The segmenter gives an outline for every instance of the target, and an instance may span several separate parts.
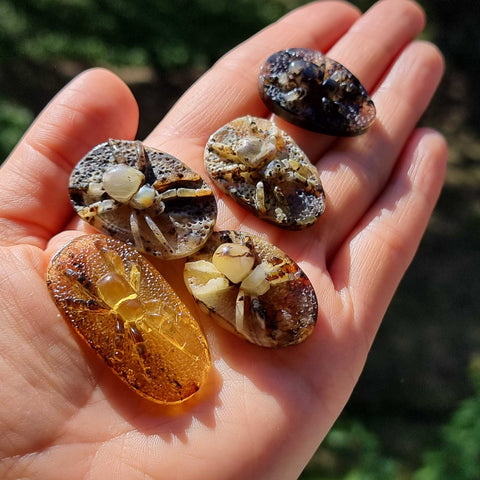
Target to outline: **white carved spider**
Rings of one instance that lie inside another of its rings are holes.
[[[289,207],[283,191],[283,184],[290,183],[299,184],[306,193],[318,192],[320,181],[317,170],[307,161],[299,161],[305,155],[298,147],[292,146],[279,129],[270,121],[268,132],[260,131],[257,124],[258,120],[248,116],[237,120],[240,124],[238,131],[233,131],[234,127],[226,134],[223,142],[213,140],[207,145],[223,162],[219,169],[210,168],[213,177],[233,182],[233,176],[242,178],[249,184],[254,185],[255,190],[254,201],[254,208],[263,215],[267,212],[265,197],[265,183],[269,184],[273,193],[276,207],[274,212],[277,220],[281,223],[285,222],[289,216]]]
[[[284,258],[276,257],[275,265],[264,259],[259,262],[255,260],[255,255],[247,245],[232,243],[225,243],[218,246],[210,260],[203,259],[186,262],[184,269],[184,276],[187,287],[196,300],[200,302],[209,310],[222,318],[235,332],[253,343],[265,346],[282,346],[275,345],[275,341],[267,335],[264,301],[261,297],[274,285],[293,280],[296,272],[290,271],[287,265],[288,261]],[[269,321],[271,329],[275,319],[270,318]],[[277,305],[277,310],[281,309],[282,305]]]
[[[78,214],[87,221],[91,221],[95,216],[114,211],[122,205],[127,205],[131,208],[129,223],[135,246],[139,250],[144,251],[140,225],[138,215],[142,216],[146,224],[160,244],[167,252],[172,250],[164,235],[152,217],[165,213],[167,200],[178,198],[192,198],[212,195],[212,191],[208,187],[194,188],[174,187],[170,189],[168,183],[163,185],[156,181],[151,163],[142,142],[135,140],[136,162],[137,167],[128,165],[124,156],[125,146],[110,138],[108,144],[113,153],[115,163],[109,166],[104,172],[100,181],[93,181],[89,183],[86,195],[88,200],[86,206],[78,210]],[[176,228],[180,227],[173,218],[169,217]],[[123,144],[127,143],[127,149],[131,142],[122,142]],[[103,198],[106,192],[109,198]]]

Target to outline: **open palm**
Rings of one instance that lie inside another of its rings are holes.
[[[318,2],[295,11],[226,55],[189,90],[144,142],[176,156],[205,177],[202,151],[209,135],[228,121],[243,115],[270,116],[255,89],[260,65],[272,52],[293,46],[319,49],[351,69],[373,95],[378,114],[375,124],[365,136],[340,140],[301,130],[276,118],[277,125],[288,132],[318,167],[327,196],[327,210],[314,226],[301,232],[286,232],[256,219],[217,191],[219,214],[216,228],[242,230],[263,235],[297,261],[314,284],[319,302],[319,319],[313,335],[303,344],[281,350],[270,350],[253,346],[220,329],[186,300],[199,318],[211,347],[214,368],[203,391],[182,406],[168,408],[145,401],[127,388],[73,334],[52,303],[45,284],[45,269],[52,254],[74,236],[91,229],[74,216],[66,190],[71,167],[93,146],[110,138],[134,139],[139,111],[127,87],[112,73],[99,69],[84,72],[59,93],[35,122],[0,171],[0,302],[2,313],[0,328],[0,428],[0,478],[134,479],[138,478],[193,479],[296,479],[343,408],[357,380],[382,317],[401,278],[415,252],[442,185],[447,151],[441,135],[415,126],[437,86],[443,71],[442,57],[431,44],[412,40],[423,29],[424,17],[417,5],[407,0],[383,0],[363,16],[345,2]],[[180,281],[181,261],[167,265],[155,262],[182,295],[186,292]]]

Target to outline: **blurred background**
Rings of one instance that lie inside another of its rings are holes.
[[[395,479],[434,480],[480,480],[480,185],[480,35],[477,0],[420,0],[429,18],[423,37],[437,44],[446,57],[447,71],[440,89],[421,123],[437,128],[447,137],[450,149],[449,170],[444,190],[417,256],[403,281],[387,314],[360,380],[343,414],[302,475],[302,479],[331,480]],[[129,84],[140,105],[140,127],[137,138],[143,138],[190,85],[224,53],[288,11],[307,2],[296,0],[84,0],[0,0],[0,160],[6,157],[34,118],[57,91],[74,75],[91,66],[105,66],[115,71]],[[364,10],[375,2],[358,0],[351,2]]]

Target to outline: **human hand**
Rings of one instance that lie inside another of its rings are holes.
[[[383,0],[362,16],[347,3],[326,1],[311,4],[288,15],[225,56],[189,90],[144,142],[175,156],[205,177],[202,152],[208,136],[222,125],[241,115],[269,116],[256,91],[259,67],[272,52],[289,47],[310,47],[324,52],[350,69],[372,94],[377,108],[377,122],[364,136],[339,140],[302,130],[276,118],[277,125],[289,133],[318,167],[327,196],[327,211],[314,226],[299,232],[286,232],[259,220],[219,193],[217,229],[243,230],[261,234],[299,263],[314,285],[319,301],[319,319],[313,335],[303,344],[280,350],[268,350],[251,345],[217,327],[186,300],[199,318],[212,350],[213,370],[206,387],[183,406],[168,408],[146,401],[129,390],[74,335],[58,313],[45,285],[45,269],[53,253],[75,236],[92,230],[74,215],[67,194],[68,177],[74,164],[93,146],[110,138],[134,139],[138,118],[137,106],[129,90],[116,76],[104,70],[89,70],[72,81],[46,108],[0,170],[0,303],[2,310],[0,344],[1,400],[0,478],[74,479],[79,478],[296,479],[340,413],[359,376],[380,321],[403,274],[414,255],[442,185],[447,154],[444,139],[434,131],[414,128],[434,92],[444,69],[441,54],[429,43],[412,41],[424,26],[423,14],[414,3],[404,0]],[[175,261],[165,274],[181,294],[186,292],[180,281],[181,262]]]

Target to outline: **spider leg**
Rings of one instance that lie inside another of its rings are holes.
[[[77,211],[78,215],[83,219],[89,223],[93,223],[96,216],[108,212],[112,211],[118,208],[118,204],[115,200],[111,199],[105,199],[91,204],[84,207]]]
[[[238,161],[238,156],[236,152],[231,146],[218,142],[213,142],[209,145],[209,149],[212,150],[224,160]]]
[[[268,272],[267,277],[268,282],[272,285],[276,285],[293,280],[298,272],[298,268],[284,261],[276,265]]]
[[[150,378],[151,374],[151,369],[148,365],[147,352],[147,348],[145,344],[145,340],[137,322],[128,322],[128,333],[130,337],[134,343],[135,348],[138,355],[140,365],[143,369],[144,373],[147,378]]]
[[[245,331],[245,326],[244,322],[245,318],[245,297],[246,293],[243,289],[239,289],[239,291],[236,299],[235,308],[235,329],[239,332],[243,334],[248,334]]]
[[[178,319],[179,315],[174,309],[167,305],[163,304],[158,300],[151,300],[144,303],[146,314],[141,321],[144,328],[148,331],[156,331],[166,341],[181,352],[194,360],[198,360],[198,356],[189,352],[185,341],[182,342],[179,333],[178,324],[181,319]],[[176,318],[174,322],[172,322],[172,318]]]
[[[174,198],[193,198],[212,195],[211,189],[207,188],[197,188],[199,189],[191,188],[184,188],[180,187],[180,188],[169,189],[158,193],[158,197],[161,201]]]
[[[112,152],[113,156],[115,160],[118,164],[125,164],[126,160],[123,154],[122,153],[117,141],[111,138],[108,140],[108,144]]]
[[[314,191],[318,190],[318,173],[315,167],[311,166],[304,165],[294,160],[289,160],[288,163],[289,168],[288,173],[289,180],[300,183],[305,186],[307,191]]]
[[[265,330],[265,323],[263,311],[261,303],[256,296],[251,296],[246,300],[247,293],[242,289],[240,288],[237,296],[235,308],[235,328],[240,334],[248,339],[255,344],[256,338],[255,331],[261,331]],[[246,309],[247,307],[250,311],[249,318],[257,324],[254,328],[245,323]]]
[[[265,197],[265,193],[264,184],[261,180],[256,183],[255,198],[255,206],[257,210],[263,214],[267,213],[266,212]]]
[[[288,204],[281,189],[276,185],[273,190],[274,195],[278,206],[275,209],[275,216],[279,222],[283,222],[287,221],[289,216],[290,217]]]
[[[145,184],[151,186],[155,183],[156,179],[148,154],[142,142],[137,140],[135,143],[138,169],[144,174],[145,178]]]
[[[135,141],[136,154],[137,158],[137,165],[138,163],[139,170],[143,171],[147,161],[146,158],[146,153],[142,142],[137,140],[138,141]]]
[[[115,328],[114,345],[114,352],[113,356],[114,360],[119,362],[123,361],[124,357],[125,327],[124,321],[117,315]]]
[[[105,199],[90,205],[90,207],[94,207],[97,208],[97,214],[101,214],[112,211],[118,208],[118,204],[115,200],[111,199]]]
[[[152,232],[161,245],[164,247],[166,251],[173,251],[172,247],[169,245],[165,237],[161,231],[150,216],[149,215],[145,213],[144,216],[145,221]]]
[[[136,250],[144,251],[144,247],[140,231],[140,228],[137,215],[135,210],[134,208],[131,212],[130,217],[130,227],[132,234]]]

